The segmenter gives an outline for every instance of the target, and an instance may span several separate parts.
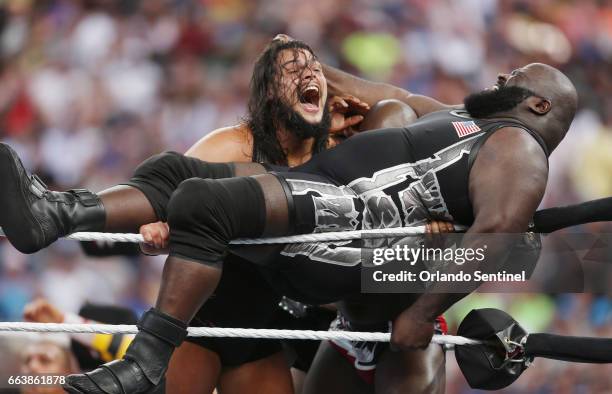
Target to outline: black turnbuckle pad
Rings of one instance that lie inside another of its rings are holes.
[[[511,316],[500,310],[488,308],[471,311],[460,324],[457,334],[465,337],[487,341],[488,344],[463,346],[456,346],[455,355],[461,371],[472,388],[488,390],[498,390],[507,386],[514,382],[531,363],[534,359],[525,355],[524,346],[528,334]]]
[[[456,334],[483,341],[477,345],[459,345],[455,347],[455,355],[461,371],[472,388],[490,390],[498,390],[511,384],[531,365],[535,357],[542,357],[550,359],[584,363],[612,363],[612,338],[566,336],[544,333],[527,333],[509,314],[496,309],[489,308],[470,311],[460,325]]]
[[[183,341],[187,335],[187,325],[180,321],[154,308],[151,308],[143,315],[138,324],[138,328],[176,347],[178,347]]]

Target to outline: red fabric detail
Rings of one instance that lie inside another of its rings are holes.
[[[334,348],[348,361],[355,370],[358,375],[365,383],[370,384],[374,384],[374,381],[376,369],[368,370],[366,371],[355,368],[355,357],[351,356],[346,349],[343,348],[331,341],[328,341],[332,346]]]
[[[367,371],[361,370],[355,367],[355,357],[349,354],[349,352],[345,349],[336,344],[332,341],[328,341],[332,346],[337,351],[351,364],[360,378],[368,384],[374,384],[376,368]],[[436,322],[435,329],[444,335],[448,334],[448,325],[446,319],[441,315],[436,318]]]
[[[436,318],[436,322],[438,325],[438,327],[437,327],[441,332],[441,333],[445,335],[448,334],[448,327],[447,322],[444,317],[444,316],[441,315]]]

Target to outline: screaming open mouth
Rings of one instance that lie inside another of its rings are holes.
[[[301,91],[299,96],[299,100],[303,107],[307,112],[311,112],[315,113],[319,111],[320,97],[320,91],[318,85],[308,85]]]

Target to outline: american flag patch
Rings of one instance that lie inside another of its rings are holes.
[[[452,124],[460,138],[477,132],[482,130],[474,123],[476,122],[473,121],[465,121],[461,122],[452,122]]]

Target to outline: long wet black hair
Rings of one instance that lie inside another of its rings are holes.
[[[315,57],[313,50],[304,42],[296,40],[285,42],[274,40],[264,50],[255,63],[250,85],[250,94],[248,102],[248,112],[245,121],[252,132],[254,141],[253,152],[254,160],[268,162],[274,164],[287,165],[287,157],[278,140],[276,132],[280,126],[278,123],[287,107],[281,97],[281,87],[280,79],[282,70],[277,61],[281,51],[288,49],[293,50],[295,58],[299,57],[299,52],[304,50],[311,53],[314,61]],[[312,154],[314,155],[326,149],[328,136],[326,132],[315,136]]]

